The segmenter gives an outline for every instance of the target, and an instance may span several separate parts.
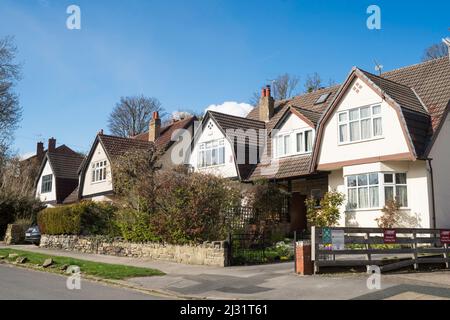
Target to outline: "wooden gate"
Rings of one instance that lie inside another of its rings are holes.
[[[448,246],[450,233],[448,230],[399,228],[395,229],[365,228],[324,228],[312,227],[311,239],[312,243],[312,259],[314,263],[314,271],[318,272],[320,267],[332,267],[344,266],[348,267],[378,265],[382,272],[413,265],[416,270],[420,264],[441,264],[448,268],[450,263],[450,250]]]

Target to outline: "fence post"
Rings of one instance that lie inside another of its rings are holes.
[[[414,240],[413,244],[414,254],[413,252],[414,266],[414,270],[418,270],[419,269],[418,260],[418,251],[417,236],[416,232],[413,232],[412,235],[412,239]],[[433,236],[436,237],[436,235]]]
[[[314,274],[318,273],[319,272],[319,268],[317,263],[316,250],[318,247],[316,236],[316,233],[317,231],[315,226],[312,226],[311,229],[311,259],[313,263],[314,267]]]
[[[448,247],[448,244],[444,244],[445,251],[444,256],[444,257],[446,260],[446,267],[447,269],[450,268],[449,258],[450,258]]]
[[[294,268],[296,274],[297,271],[297,231],[294,231]]]

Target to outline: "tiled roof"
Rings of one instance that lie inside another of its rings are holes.
[[[174,141],[172,141],[172,135],[176,130],[181,129],[188,129],[197,119],[194,115],[181,120],[175,121],[161,128],[160,136],[156,141],[156,146],[161,149],[166,150],[172,145]],[[146,132],[133,137],[133,139],[144,141],[148,141],[149,137],[148,137],[150,133]]]
[[[237,138],[237,142],[241,141],[245,141],[246,145],[248,143],[255,146],[258,144],[258,138],[260,131],[265,129],[265,122],[245,118],[217,112],[213,111],[208,111],[207,114],[213,119],[214,119],[228,137],[232,140]],[[257,135],[248,134],[248,130],[253,130]],[[242,140],[238,139],[242,137]]]
[[[382,77],[405,85],[414,89],[428,110],[429,114],[431,115],[433,130],[436,130],[442,118],[442,116],[450,99],[450,61],[449,56],[432,60],[426,62],[405,67],[391,71],[383,73]]]
[[[69,179],[74,179],[78,180],[78,176],[77,171],[84,159],[84,155],[76,154],[71,155],[67,154],[54,153],[48,152],[47,157],[53,170],[54,175],[58,178]]]
[[[126,138],[107,135],[99,134],[98,137],[99,140],[103,146],[111,161],[113,161],[127,152],[131,150],[144,150],[149,148],[153,145],[151,142],[130,138]]]
[[[279,179],[297,177],[304,176],[310,174],[310,170],[311,154],[307,155],[295,156],[290,157],[282,158],[277,161],[273,161],[269,164],[261,162],[255,169],[248,179],[254,181],[262,178],[267,179]]]
[[[366,76],[382,90],[398,103],[402,107],[410,110],[428,115],[428,112],[416,94],[413,89],[403,84],[398,83],[391,80],[380,77],[363,70],[361,70]]]
[[[78,185],[68,196],[64,199],[63,204],[70,204],[78,202],[79,198],[78,199],[79,187]]]

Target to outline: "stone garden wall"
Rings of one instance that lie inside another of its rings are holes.
[[[210,242],[206,242],[200,245],[174,245],[155,243],[146,243],[142,244],[119,241],[109,241],[101,237],[71,236],[61,235],[63,236],[42,235],[40,245],[42,247],[47,248],[98,254],[139,258],[144,258],[188,264],[199,265],[219,266],[222,267],[227,266],[227,245],[225,241]]]

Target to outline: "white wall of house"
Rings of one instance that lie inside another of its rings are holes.
[[[318,168],[324,170],[330,170],[329,181],[329,190],[336,190],[346,195],[346,200],[341,209],[340,226],[377,227],[376,219],[382,215],[382,209],[385,205],[384,194],[384,173],[406,173],[406,181],[408,206],[401,208],[401,220],[398,224],[407,227],[414,227],[429,228],[431,224],[431,219],[429,183],[426,161],[410,161],[408,144],[402,129],[401,122],[395,109],[380,98],[378,94],[357,77],[352,83],[330,118],[324,128],[318,160]],[[366,106],[381,105],[381,112],[376,117],[381,116],[382,134],[378,136],[371,135],[369,139],[353,142],[341,142],[339,136],[339,112]],[[346,177],[377,172],[379,180],[379,205],[372,208],[350,208],[348,188]],[[380,159],[396,155],[402,155],[399,159],[384,161]],[[374,158],[362,164],[357,164],[363,159]]]
[[[56,180],[49,162],[48,160],[45,160],[45,165],[43,170],[39,178],[37,185],[36,192],[36,197],[41,200],[39,201],[45,202],[57,201],[56,194]],[[52,188],[51,192],[45,193],[41,193],[42,187],[42,177],[51,174],[52,176]]]
[[[341,162],[367,158],[395,155],[409,152],[408,146],[396,111],[375,92],[361,80],[355,79],[347,92],[335,110],[335,112],[325,125],[318,160],[318,167]],[[359,107],[376,105],[381,104],[382,126],[383,134],[379,137],[365,141],[357,142],[339,143],[338,115],[339,112]],[[333,167],[326,169],[338,169],[340,166]],[[352,89],[357,87],[359,92]]]
[[[435,203],[436,207],[436,222],[437,228],[450,228],[450,151],[450,117],[448,114],[445,120],[443,118],[444,123],[436,140],[431,150],[429,157],[433,159],[432,163],[434,174]]]
[[[112,191],[113,189],[111,170],[110,163],[104,150],[101,144],[102,143],[98,143],[86,170],[84,178],[84,182],[83,186],[82,197],[87,197],[101,193]],[[106,180],[98,182],[92,182],[92,164],[99,162],[100,161],[107,161],[107,165],[106,168],[107,172],[106,176]]]
[[[231,143],[227,140],[215,122],[211,118],[197,139],[193,148],[192,153],[189,159],[189,164],[193,167],[196,172],[210,173],[219,176],[227,178],[234,178],[238,177]],[[225,153],[225,163],[220,165],[213,166],[204,168],[199,168],[199,144],[213,141],[223,139],[224,139]]]
[[[341,208],[341,218],[339,224],[340,226],[369,227],[378,227],[377,222],[374,220],[382,215],[381,209],[384,205],[382,200],[383,196],[380,196],[380,203],[378,208],[359,209],[347,210],[348,198],[348,189],[345,180],[346,176],[377,172],[386,173],[407,173],[407,190],[408,206],[401,209],[401,220],[398,224],[404,227],[410,227],[427,228],[431,227],[431,217],[430,204],[429,200],[430,196],[428,188],[429,183],[427,173],[427,166],[425,161],[396,161],[394,162],[381,162],[343,167],[343,169],[333,170],[329,176],[329,190],[336,190],[346,195],[346,200],[344,204]],[[380,181],[380,193],[384,192],[384,187],[382,181]]]
[[[312,143],[314,143],[315,129],[303,120],[298,117],[297,115],[290,113],[280,126],[276,128],[272,133],[272,139],[274,140],[272,144],[273,148],[273,156],[277,157],[276,152],[276,145],[277,147],[276,139],[281,136],[290,135],[290,153],[284,156],[291,156],[299,154],[309,153],[313,150],[305,152],[306,151],[297,152],[296,138],[296,134],[302,132],[306,130],[312,130]],[[303,137],[303,144],[305,142]]]

